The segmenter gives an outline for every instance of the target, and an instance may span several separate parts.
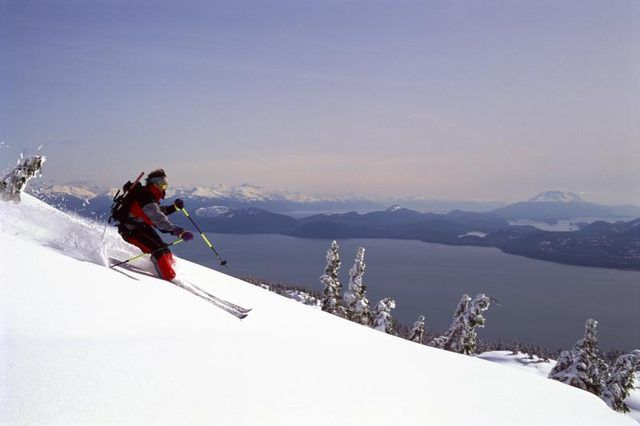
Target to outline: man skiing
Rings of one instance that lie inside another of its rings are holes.
[[[188,232],[170,222],[167,216],[184,207],[184,202],[177,198],[171,206],[160,206],[160,200],[165,198],[168,183],[166,174],[162,168],[148,173],[145,186],[138,185],[131,189],[126,208],[125,217],[118,226],[119,233],[125,241],[138,247],[145,253],[153,253],[151,259],[159,276],[164,279],[169,281],[175,278],[176,274],[173,268],[175,262],[170,251],[154,228],[164,233],[169,233],[186,241],[193,239],[192,233]]]

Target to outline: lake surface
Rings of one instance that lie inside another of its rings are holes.
[[[473,296],[481,292],[497,300],[485,314],[487,325],[478,331],[479,337],[508,342],[517,340],[530,345],[541,345],[551,349],[568,349],[584,334],[584,323],[589,318],[597,319],[601,349],[631,350],[640,347],[640,272],[570,266],[505,254],[494,248],[448,246],[408,240],[368,239],[338,240],[342,263],[340,272],[343,289],[347,287],[349,270],[353,263],[357,247],[365,247],[366,272],[364,278],[368,297],[372,306],[383,297],[393,297],[398,305],[392,315],[409,327],[421,313],[426,316],[428,329],[444,331],[451,324],[453,312],[463,292]],[[207,234],[216,248],[228,262],[228,268],[220,268],[213,254],[197,236],[192,242],[176,246],[174,251],[179,256],[235,276],[249,276],[322,290],[319,278],[324,271],[326,251],[330,244],[329,240],[306,239],[277,235],[253,235]]]

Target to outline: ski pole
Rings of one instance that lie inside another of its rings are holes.
[[[176,244],[180,243],[184,241],[181,237],[180,239],[176,240],[171,243],[165,245],[149,253],[143,253],[121,262],[115,264],[110,266],[110,268],[124,264],[138,259],[147,255],[152,255],[169,247]]]
[[[227,261],[222,259],[216,250],[208,239],[204,233],[194,221],[191,217],[187,211],[184,207],[180,209],[182,212],[191,222],[196,228],[199,232],[202,238],[208,246],[215,254],[219,261],[221,266],[226,266],[227,262]]]

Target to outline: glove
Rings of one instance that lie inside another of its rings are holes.
[[[179,236],[185,241],[190,241],[193,239],[193,235],[191,232],[185,231]]]
[[[176,199],[173,204],[178,211],[184,207],[184,203],[183,200],[179,199]]]
[[[179,237],[186,231],[184,229],[176,226],[170,233],[171,235]]]

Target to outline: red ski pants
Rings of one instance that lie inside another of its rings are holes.
[[[166,280],[172,280],[176,275],[173,266],[174,262],[171,251],[167,248],[164,242],[151,226],[145,224],[135,225],[134,229],[129,229],[124,225],[120,225],[118,230],[123,239],[129,243],[134,245],[141,249],[144,253],[153,253],[151,260],[154,265],[159,276]]]

